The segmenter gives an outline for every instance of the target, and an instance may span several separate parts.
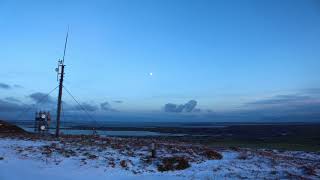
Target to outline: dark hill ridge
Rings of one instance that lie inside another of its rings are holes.
[[[29,133],[27,132],[21,128],[17,126],[4,121],[0,120],[0,133],[11,134],[22,134]]]

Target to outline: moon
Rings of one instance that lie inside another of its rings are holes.
[[[151,76],[153,76],[153,73],[151,72],[148,74]]]

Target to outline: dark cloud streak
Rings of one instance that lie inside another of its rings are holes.
[[[117,110],[113,109],[111,105],[109,104],[111,103],[105,102],[101,103],[100,106],[101,110],[106,111],[115,111]]]
[[[3,83],[0,83],[0,89],[11,89],[11,86],[7,84]]]
[[[20,111],[26,108],[26,107],[23,106],[17,103],[11,102],[10,102],[3,100],[0,99],[0,111],[2,112],[6,111],[4,112],[9,112]]]
[[[37,93],[33,93],[28,96],[33,100],[33,101],[37,103],[52,104],[56,104],[56,102],[50,95],[40,92],[35,92]]]
[[[5,100],[11,102],[22,102],[18,99],[13,97],[6,97]]]
[[[120,100],[116,100],[112,102],[116,103],[120,103],[119,104],[124,102]]]
[[[191,100],[186,103],[187,104],[183,104],[177,105],[178,104],[169,103],[165,104],[164,109],[165,112],[173,112],[177,113],[186,112],[192,112],[194,111],[197,104],[197,101],[193,100]],[[199,110],[196,111],[199,112]]]
[[[313,98],[309,96],[305,95],[277,95],[279,96],[270,97],[272,98],[260,100],[247,103],[245,104],[248,105],[260,106],[267,105],[285,105],[297,103],[301,103],[312,100]]]
[[[99,108],[95,105],[94,105],[87,103],[82,103],[81,106],[83,108],[87,111],[94,112],[92,111],[97,111]],[[84,109],[80,109],[78,110],[82,110]]]

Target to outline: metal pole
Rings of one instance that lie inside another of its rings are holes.
[[[58,97],[57,110],[57,116],[56,121],[57,119],[56,130],[56,137],[59,137],[60,123],[60,117],[61,111],[62,93],[63,83],[64,73],[64,69],[65,65],[63,64],[59,65],[61,66],[61,73],[59,85],[59,93]]]
[[[65,41],[63,57],[61,61],[59,61],[59,65],[61,68],[60,78],[59,85],[59,93],[58,97],[57,112],[57,116],[56,121],[57,119],[56,130],[56,137],[59,137],[60,123],[61,108],[63,107],[61,106],[62,100],[62,91],[63,87],[64,71],[64,66],[65,68],[64,62],[66,51],[68,39],[69,26],[68,29]],[[58,70],[59,71],[59,68],[58,66]],[[58,72],[58,74],[60,73]]]

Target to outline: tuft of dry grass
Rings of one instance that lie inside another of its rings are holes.
[[[162,164],[158,165],[158,171],[163,172],[163,171],[167,171],[182,170],[190,167],[188,160],[182,157],[167,157],[162,159]]]
[[[314,165],[313,167],[311,166],[302,166],[303,171],[306,175],[311,176],[316,176],[316,171]]]
[[[240,152],[237,158],[237,159],[242,160],[247,160],[248,158],[248,154],[245,152]]]
[[[213,150],[206,150],[204,153],[204,154],[208,159],[213,160],[219,160],[223,158],[222,154],[220,154],[220,153]]]
[[[120,166],[123,168],[126,168],[127,166],[127,164],[125,160],[121,160],[120,162]]]

